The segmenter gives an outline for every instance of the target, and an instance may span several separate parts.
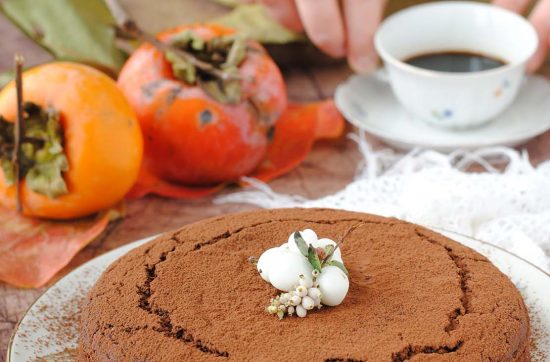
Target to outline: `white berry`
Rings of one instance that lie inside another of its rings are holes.
[[[269,280],[274,287],[282,291],[290,291],[298,282],[300,275],[310,275],[312,271],[312,266],[303,255],[288,251],[282,251],[274,255],[268,267],[269,268],[268,273]]]
[[[313,269],[315,270],[312,270],[312,276],[315,278],[317,278],[319,275],[320,274],[318,270],[317,269]]]
[[[293,306],[289,306],[287,309],[288,316],[289,315],[293,315],[295,311],[295,307]]]
[[[302,231],[301,232],[302,238],[307,242],[305,243],[311,244],[316,241],[317,241],[318,238],[316,232],[311,229],[306,229]]]
[[[271,266],[271,262],[272,262],[276,255],[280,254],[283,251],[279,248],[275,247],[276,248],[271,248],[262,253],[256,265],[257,269],[261,276],[266,282],[270,282],[269,275],[269,270]]]
[[[300,279],[299,282],[300,286],[302,286],[306,288],[311,288],[313,284],[312,278],[310,276],[304,275],[300,275]]]
[[[283,293],[279,299],[280,303],[283,304],[287,304],[290,300],[290,295],[289,297],[288,293],[284,293],[284,295]]]
[[[298,286],[296,289],[296,295],[303,298],[303,297],[307,296],[308,292],[307,288],[303,286]]]
[[[295,308],[297,316],[302,318],[307,316],[307,310],[301,305],[299,305]]]
[[[319,287],[321,294],[321,301],[324,305],[333,306],[339,305],[344,299],[349,289],[349,281],[347,276],[340,268],[333,266],[328,266],[323,268],[319,278],[318,276]]]
[[[297,295],[295,295],[291,297],[290,301],[293,306],[296,306],[300,304],[301,302],[301,297]]]
[[[315,300],[308,296],[304,296],[306,297],[302,298],[302,302],[301,304],[306,310],[310,310],[314,308],[315,304]]]
[[[320,297],[318,298],[313,298],[315,306],[320,308],[321,306],[321,299]]]
[[[289,250],[293,252],[301,254],[298,248],[294,238],[294,233],[292,233],[289,237],[287,242],[286,245],[287,245]]]
[[[319,289],[313,287],[308,289],[308,296],[314,299],[320,298],[321,297],[321,293]]]

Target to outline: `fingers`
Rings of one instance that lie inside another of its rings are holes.
[[[550,0],[540,0],[533,10],[529,18],[538,33],[539,39],[539,46],[536,52],[527,65],[527,69],[530,73],[536,71],[544,61],[548,52],[550,45]]]
[[[348,61],[353,70],[360,72],[364,72],[372,70],[377,67],[377,56],[374,47],[374,35],[381,21],[386,3],[386,0],[344,0],[344,15],[346,26],[347,43]]]
[[[303,25],[311,41],[318,47],[326,53],[334,57],[343,57],[346,49],[345,42],[344,25],[339,6],[337,0],[296,0],[296,5]]]
[[[517,13],[521,13],[525,12],[526,9],[530,2],[530,0],[494,0],[493,3],[494,4]]]
[[[300,32],[304,30],[295,4],[294,0],[259,0],[267,9],[271,16],[277,21],[284,26],[293,31]]]

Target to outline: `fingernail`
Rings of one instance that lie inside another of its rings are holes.
[[[360,73],[364,73],[372,71],[378,67],[378,58],[375,54],[371,55],[356,57],[351,56],[347,59],[350,66],[355,72]]]

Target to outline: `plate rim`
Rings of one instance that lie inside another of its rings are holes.
[[[436,148],[448,150],[450,149],[471,148],[485,147],[503,145],[516,145],[522,142],[542,134],[550,130],[550,117],[538,127],[516,134],[515,133],[506,139],[502,136],[489,141],[482,140],[478,141],[471,141],[465,140],[462,142],[454,140],[451,143],[442,141],[438,142],[431,141],[425,142],[421,142],[397,136],[388,131],[376,126],[372,127],[372,123],[364,122],[357,119],[348,112],[342,104],[342,99],[344,90],[351,82],[370,78],[375,81],[382,83],[390,87],[389,83],[382,81],[377,77],[376,72],[369,74],[356,74],[351,76],[343,82],[338,85],[334,94],[334,100],[338,109],[350,123],[362,130],[382,139],[411,146],[411,148]],[[550,83],[550,80],[543,76],[539,75],[527,75],[527,79],[538,79]],[[444,131],[447,129],[434,127],[435,129]],[[379,73],[385,70],[378,70]],[[420,120],[414,120],[420,122]]]
[[[81,269],[87,266],[101,257],[125,247],[142,242],[141,246],[151,241],[164,234],[165,233],[161,233],[139,239],[120,246],[107,252],[93,258],[76,268],[61,278],[42,292],[26,309],[15,325],[9,339],[6,354],[6,362],[14,362],[11,358],[14,340],[16,335],[23,320],[38,301],[50,290],[55,286]],[[471,239],[484,245],[487,245],[493,247],[522,261],[537,270],[550,279],[550,274],[538,266],[518,255],[492,243],[475,238],[462,233],[428,225],[418,225],[437,232],[443,232],[452,234]],[[127,253],[136,248],[138,246],[130,248],[125,254],[118,257],[123,257]],[[462,245],[466,246],[458,241],[454,240]]]
[[[108,251],[89,260],[71,271],[62,277],[53,284],[48,287],[36,297],[34,301],[27,307],[15,325],[8,341],[8,344],[6,352],[6,362],[15,362],[11,359],[14,340],[21,324],[24,319],[30,311],[46,293],[62,281],[69,277],[92,262],[112,252],[118,251],[119,249],[142,242],[142,245],[155,239],[164,233],[156,234],[135,240]],[[131,248],[125,253],[119,257],[119,258],[125,255],[132,250],[138,247],[137,245]]]

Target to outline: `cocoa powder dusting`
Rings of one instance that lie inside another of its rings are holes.
[[[57,299],[62,297],[62,289],[56,289],[54,288],[49,291],[51,304],[42,304],[36,311],[33,318],[31,318],[26,322],[25,327],[28,333],[18,333],[22,344],[32,344],[32,349],[36,357],[36,361],[60,362],[61,361],[74,361],[76,358],[76,348],[64,348],[62,352],[51,354],[47,352],[53,345],[60,346],[75,345],[78,338],[78,327],[80,323],[80,315],[82,302],[85,300],[88,288],[78,286],[71,291],[72,298],[62,303],[57,303]],[[35,337],[41,334],[45,329],[46,334],[42,337]]]
[[[536,342],[542,340],[548,340],[550,336],[550,331],[541,327],[543,324],[541,320],[539,315],[540,311],[536,310],[529,310],[529,314],[531,317],[531,328],[532,326],[531,335],[531,342],[530,346],[531,354],[531,362],[545,362],[550,360],[550,356],[544,350],[540,349],[541,345],[540,347]]]
[[[483,256],[438,234],[409,223],[364,214],[323,209],[286,209],[239,214],[205,220],[164,236],[131,252],[111,265],[87,296],[82,312],[78,357],[80,361],[127,360],[167,361],[212,361],[216,360],[253,361],[305,360],[310,361],[354,361],[479,360],[530,361],[529,341],[530,327],[526,308],[519,293],[510,281]],[[265,249],[285,243],[291,232],[311,227],[321,237],[338,239],[351,225],[359,225],[347,238],[342,247],[343,258],[350,273],[350,291],[341,306],[324,308],[302,319],[294,317],[280,321],[264,312],[265,304],[278,292],[262,279],[247,257],[258,257]]]

